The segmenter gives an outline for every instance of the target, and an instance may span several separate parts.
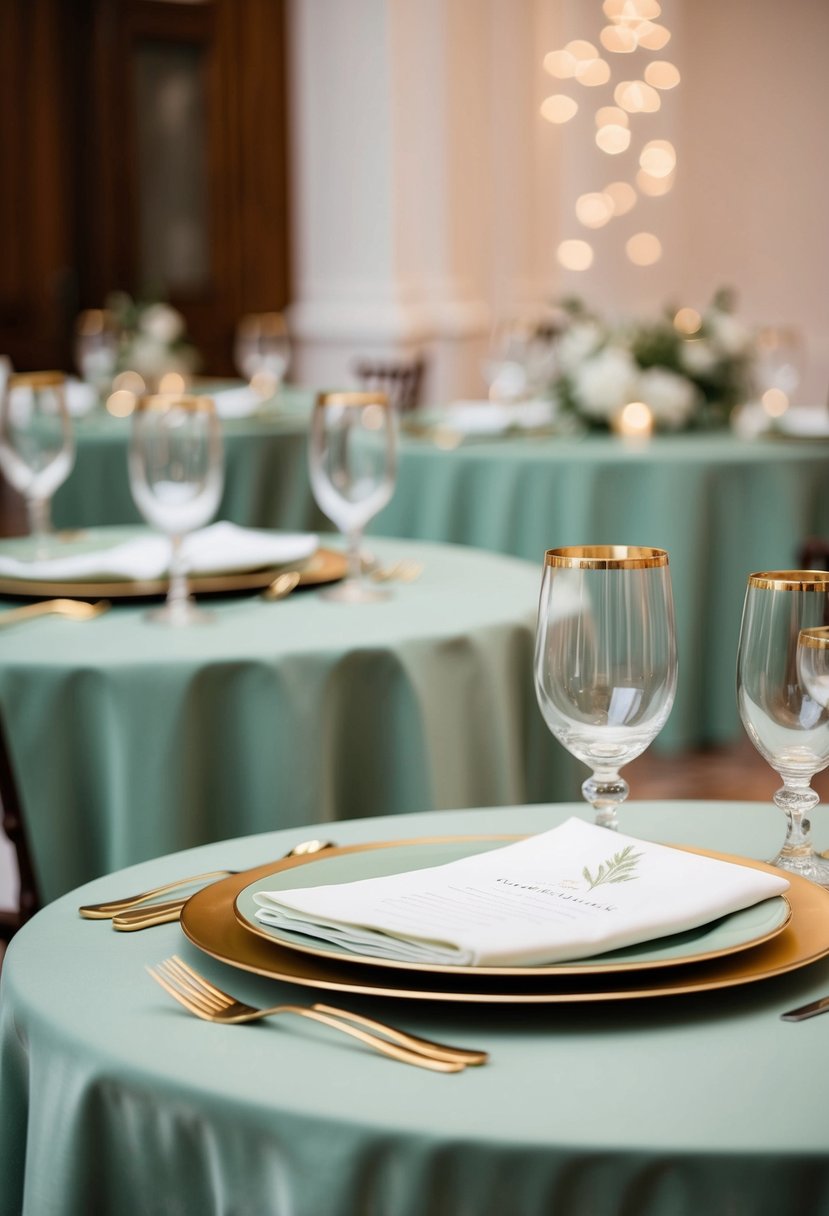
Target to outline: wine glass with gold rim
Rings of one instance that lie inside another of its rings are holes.
[[[547,550],[545,557],[536,634],[534,671],[537,700],[548,728],[570,753],[593,770],[582,786],[582,795],[596,809],[596,823],[611,828],[618,827],[617,809],[630,791],[619,770],[643,752],[664,726],[673,704],[677,677],[675,622],[668,553],[661,549],[621,545],[591,545]]]
[[[814,775],[829,765],[829,695],[823,698],[820,679],[811,680],[822,660],[820,647],[801,644],[805,635],[829,622],[829,572],[786,570],[755,573],[749,576],[743,611],[737,662],[737,693],[740,716],[753,745],[784,781],[773,800],[786,816],[786,834],[782,848],[771,863],[829,887],[829,862],[813,851],[809,815],[820,799],[810,785]]]
[[[34,542],[34,559],[53,557],[60,545],[52,531],[50,507],[52,496],[71,473],[75,457],[74,437],[66,400],[66,377],[60,370],[11,374],[7,378],[0,403],[0,466],[8,481],[25,498],[30,532]]]
[[[129,473],[131,490],[137,506],[148,523],[168,535],[171,547],[168,594],[164,606],[149,613],[150,618],[163,624],[186,625],[210,619],[210,615],[197,608],[188,592],[188,564],[184,542],[187,535],[210,522],[218,509],[223,486],[223,450],[220,423],[211,397],[182,394],[156,394],[140,398],[134,413],[129,453]]]
[[[317,397],[312,415],[309,445],[309,469],[312,488],[317,504],[347,539],[348,568],[345,580],[321,593],[321,598],[352,603],[377,601],[389,598],[390,592],[366,585],[362,573],[361,544],[364,527],[391,499],[395,484],[397,421],[386,394],[378,392],[342,391],[322,393]]]

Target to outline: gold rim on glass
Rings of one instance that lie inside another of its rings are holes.
[[[800,631],[798,641],[801,646],[818,649],[825,649],[829,650],[829,627],[813,627],[815,628],[804,629]]]
[[[638,546],[618,545],[586,545],[551,549],[547,550],[545,556],[546,565],[556,567],[602,570],[615,569],[641,569],[669,566],[668,552],[662,549]]]
[[[317,397],[316,402],[317,407],[337,406],[341,407],[350,406],[362,406],[377,405],[383,407],[388,407],[389,403],[388,395],[382,392],[362,391],[332,391],[320,393]]]
[[[752,573],[748,577],[748,584],[749,588],[794,591],[829,591],[829,572],[808,570],[782,570]]]
[[[138,400],[135,407],[136,411],[168,410],[172,407],[195,412],[215,413],[215,403],[211,397],[188,394],[160,393],[142,396]]]
[[[42,372],[18,373],[12,373],[8,379],[8,389],[24,386],[35,389],[60,386],[65,384],[66,376],[64,372],[58,371],[40,371]]]

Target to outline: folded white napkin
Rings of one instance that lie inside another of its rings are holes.
[[[494,402],[465,400],[452,403],[446,409],[441,422],[453,429],[468,435],[497,435],[512,429],[531,429],[548,425],[553,419],[555,408],[552,402],[540,400],[521,402],[508,405]]]
[[[243,528],[228,522],[220,522],[190,534],[184,542],[191,572],[196,574],[231,573],[302,561],[310,556],[319,545],[316,534],[278,532]],[[170,541],[163,535],[149,534],[101,549],[52,558],[28,561],[3,555],[0,559],[0,576],[53,581],[115,578],[146,580],[163,577],[169,569]]]
[[[232,419],[249,417],[261,409],[263,405],[263,397],[247,385],[217,390],[209,394],[215,404],[217,415],[223,419]]]
[[[531,966],[583,958],[694,928],[787,890],[788,880],[763,871],[632,838],[572,818],[547,833],[437,867],[355,882],[255,894],[259,921],[334,943],[358,954],[420,963],[495,966]]]

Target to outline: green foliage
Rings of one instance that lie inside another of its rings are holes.
[[[586,865],[581,873],[591,890],[604,883],[617,883],[633,881],[637,876],[634,871],[642,854],[633,852],[634,846],[628,845],[605,862],[600,864],[594,878]]]

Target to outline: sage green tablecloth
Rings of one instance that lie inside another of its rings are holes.
[[[448,451],[425,439],[402,436],[396,494],[368,531],[381,535],[454,542],[519,556],[540,564],[547,547],[588,543],[627,543],[659,546],[669,550],[676,603],[681,673],[675,708],[657,746],[669,750],[727,741],[740,735],[734,690],[735,657],[746,578],[751,571],[794,566],[799,545],[808,535],[829,535],[829,441],[745,440],[725,433],[657,437],[643,446],[632,446],[613,436],[470,440]],[[293,389],[282,417],[226,424],[227,480],[222,516],[240,523],[315,529],[322,523],[307,478],[305,436],[311,394]],[[134,519],[125,477],[127,423],[79,423],[77,468],[55,500],[56,519],[63,527]]]
[[[829,1015],[796,1025],[779,1021],[780,1012],[829,991],[829,962],[732,990],[647,1000],[539,1007],[454,1005],[337,996],[334,1001],[428,1036],[489,1050],[491,1063],[458,1075],[435,1075],[383,1059],[331,1032],[288,1019],[245,1027],[214,1026],[193,1019],[154,985],[143,969],[177,951],[221,986],[254,1003],[318,999],[320,993],[259,978],[216,962],[189,945],[176,924],[128,935],[77,917],[76,906],[214,867],[245,868],[276,857],[304,836],[295,830],[227,842],[158,860],[89,884],[42,911],[13,941],[0,979],[0,1212],[5,1216],[171,1216],[472,1216],[825,1216],[829,1211],[829,1099],[823,1063],[829,1049]],[[773,807],[756,804],[642,803],[624,810],[624,827],[636,835],[763,857],[780,845],[783,818]],[[454,833],[541,831],[581,808],[559,805],[383,818],[337,824],[339,843]],[[821,844],[829,843],[823,811],[815,820]]]
[[[310,587],[271,605],[254,595],[212,601],[213,623],[174,630],[147,622],[147,605],[115,604],[108,613],[85,624],[48,616],[0,631],[0,694],[44,897],[48,900],[84,880],[145,858],[232,835],[348,817],[573,797],[585,773],[548,734],[535,703],[531,660],[540,574],[532,564],[460,547],[384,541],[373,546],[382,562],[408,557],[424,564],[416,583],[388,583],[388,602],[354,605],[326,603]]]

